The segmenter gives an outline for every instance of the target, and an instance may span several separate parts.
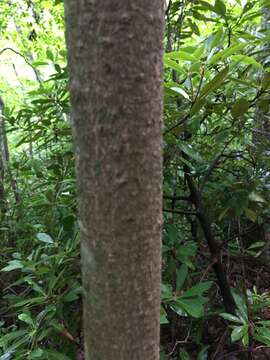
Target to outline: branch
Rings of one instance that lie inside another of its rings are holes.
[[[196,216],[196,212],[192,211],[180,210],[167,209],[163,209],[163,212],[173,213],[175,214],[188,215],[192,215]]]
[[[231,293],[230,286],[228,282],[225,270],[221,262],[220,257],[220,246],[215,237],[212,231],[210,219],[207,216],[206,211],[204,207],[203,200],[195,182],[190,173],[187,165],[184,165],[185,176],[190,192],[192,201],[196,209],[196,214],[199,221],[202,229],[210,251],[213,265],[213,269],[215,272],[222,297],[224,306],[227,312],[233,313],[235,308],[235,303]],[[189,156],[182,151],[182,155],[187,161],[191,161],[190,160]],[[187,136],[190,134],[186,134],[186,138]]]
[[[36,69],[35,68],[27,59],[24,55],[16,50],[12,49],[14,48],[7,47],[5,48],[0,51],[0,55],[1,55],[5,52],[8,51],[10,51],[18,55],[23,58],[27,65],[29,65],[31,67],[35,74],[37,80],[40,84],[42,82],[38,74]]]
[[[234,137],[234,136],[226,142],[223,149],[219,155],[214,159],[212,163],[209,167],[202,181],[202,183],[199,190],[200,194],[202,192],[207,182],[213,171],[222,157],[224,156],[224,152],[229,144],[233,141]]]

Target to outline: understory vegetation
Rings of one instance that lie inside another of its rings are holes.
[[[269,264],[270,218],[269,197],[270,177],[270,119],[269,115],[270,83],[270,0],[168,0],[165,8],[164,99],[164,182],[161,305],[161,359],[181,360],[270,358],[270,268]],[[84,359],[83,348],[79,230],[76,207],[76,190],[66,58],[63,4],[61,0],[11,0],[0,3],[0,238],[0,360],[38,359],[61,360]]]

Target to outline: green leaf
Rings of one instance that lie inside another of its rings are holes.
[[[169,322],[165,314],[161,314],[160,317],[160,325],[168,324]]]
[[[22,269],[24,267],[23,263],[19,260],[12,260],[10,261],[9,261],[8,265],[1,270],[3,272],[8,272],[18,269]]]
[[[171,285],[162,283],[161,286],[161,299],[164,300],[171,299],[173,297],[172,292]]]
[[[46,306],[36,317],[36,322],[38,326],[44,319],[49,317],[49,318],[53,317],[56,311],[56,309],[55,305],[51,305],[53,304]]]
[[[248,250],[260,248],[264,246],[265,246],[265,242],[259,241],[261,242],[256,242],[250,246],[249,245]]]
[[[53,350],[44,350],[44,352],[47,356],[48,354],[48,359],[53,360],[71,360],[71,358],[64,354]]]
[[[48,64],[48,62],[42,61],[35,61],[33,63],[32,61],[32,65],[35,67],[42,66],[47,66]]]
[[[237,307],[239,314],[245,323],[248,323],[248,312],[246,303],[244,298],[241,296],[233,289],[232,292],[233,297]]]
[[[55,242],[53,240],[48,234],[44,233],[38,233],[37,235],[37,239],[42,242],[52,244]]]
[[[165,87],[171,89],[169,90],[173,90],[177,95],[180,95],[184,97],[185,99],[190,100],[190,98],[188,94],[187,94],[185,90],[184,90],[176,83],[165,83]]]
[[[176,285],[176,291],[179,291],[182,287],[187,277],[188,273],[188,268],[186,264],[182,264],[180,268],[177,272]]]
[[[258,85],[256,83],[252,82],[254,80],[248,81],[232,77],[228,77],[228,80],[244,85],[247,85],[245,86],[253,88],[258,89]]]
[[[211,92],[213,92],[217,90],[224,82],[229,72],[229,67],[226,67],[221,71],[209,82],[203,87],[200,93],[200,98],[204,98],[205,97]]]
[[[41,297],[38,297],[22,300],[19,301],[14,304],[13,307],[21,307],[26,305],[31,306],[29,305],[40,304],[45,303],[47,301],[47,297],[43,297],[45,296]]]
[[[255,313],[259,311],[264,308],[268,308],[270,305],[270,299],[265,301],[264,301],[258,304],[254,304],[252,305],[252,309]]]
[[[35,350],[30,353],[28,357],[30,358],[28,359],[36,359],[41,357],[42,355],[43,357],[43,350],[40,348],[39,348]]]
[[[201,59],[202,55],[203,56],[205,48],[205,45],[201,45],[203,46],[199,46],[194,52],[193,55],[197,60],[197,65],[198,63],[198,59]],[[201,64],[200,62],[199,64]]]
[[[206,99],[205,98],[199,99],[201,98],[197,99],[195,103],[193,105],[190,111],[190,116],[194,115],[195,114],[201,110],[201,108],[205,105],[206,101]]]
[[[202,294],[210,289],[212,285],[212,283],[211,281],[207,281],[209,282],[200,283],[194,286],[185,292],[182,296],[182,297],[187,298],[197,296],[201,296]]]
[[[21,338],[15,341],[10,345],[8,349],[9,351],[13,351],[19,348],[23,348],[24,346],[24,349],[27,343],[28,345],[31,339],[31,337],[29,333],[28,333]]]
[[[46,52],[46,55],[49,60],[54,61],[54,56],[52,51],[48,48]]]
[[[249,200],[254,202],[261,203],[266,203],[266,202],[262,196],[255,192],[252,192],[249,196]]]
[[[173,90],[184,97],[185,99],[190,100],[190,97],[189,96],[182,88],[178,87],[172,87],[171,89]]]
[[[264,344],[269,346],[270,344],[270,330],[268,326],[258,326],[259,322],[256,322],[255,325],[255,331],[254,338]]]
[[[233,322],[242,324],[243,322],[242,320],[235,316],[231,314],[227,313],[221,313],[220,316],[222,317],[226,320],[232,321]]]
[[[181,60],[186,61],[196,62],[197,60],[194,56],[187,52],[181,51],[173,51],[175,52],[166,53],[165,55],[165,59]]]
[[[235,119],[236,118],[245,114],[249,109],[250,104],[249,103],[246,99],[242,98],[241,98],[235,102],[231,110],[232,115]]]
[[[164,94],[165,96],[178,97],[179,95],[179,93],[178,93],[174,90],[165,86],[164,89]]]
[[[200,36],[200,30],[196,23],[191,21],[190,22],[190,27],[193,33],[199,36]]]
[[[256,333],[253,335],[254,339],[263,344],[267,346],[270,346],[270,338],[266,336],[262,333]]]
[[[167,67],[171,68],[181,73],[187,74],[186,73],[184,70],[181,65],[180,65],[175,61],[165,57],[164,60],[164,66]]]
[[[1,336],[0,341],[0,346],[3,347],[7,347],[9,343],[15,340],[16,339],[20,338],[28,333],[24,330],[17,330],[19,331],[14,331],[7,334],[3,336]]]
[[[232,330],[231,338],[232,342],[238,341],[239,340],[245,336],[247,333],[248,335],[248,325],[246,324],[244,325],[235,327],[233,331]]]
[[[172,224],[169,224],[167,227],[167,233],[168,239],[170,243],[170,244],[174,244],[177,240],[178,236],[178,230],[176,226]]]
[[[236,45],[235,45],[220,51],[219,51],[209,58],[209,64],[215,64],[220,60],[224,60],[231,56],[231,55],[240,51],[247,45],[243,43],[240,44]]]
[[[191,360],[190,356],[189,355],[185,350],[181,350],[180,353],[180,360]]]
[[[209,2],[202,0],[199,1],[199,2],[202,7],[202,10],[205,11],[213,11],[213,7],[210,3],[209,5]]]
[[[207,360],[208,358],[208,351],[207,351],[209,347],[210,346],[205,346],[199,353],[197,357],[197,360]]]
[[[230,134],[228,131],[223,131],[221,132],[215,136],[215,141],[220,144],[222,144],[227,138],[228,140],[228,138]]]
[[[77,300],[80,294],[81,294],[82,288],[81,286],[77,286],[73,288],[73,289],[63,296],[63,302],[71,302]]]
[[[270,73],[266,72],[263,77],[262,79],[262,83],[261,85],[263,90],[266,90],[270,85]]]
[[[190,144],[186,144],[182,142],[179,145],[180,148],[182,152],[183,152],[191,158],[199,162],[202,161],[202,160],[199,154],[194,150]]]
[[[181,161],[191,169],[195,169],[194,168],[191,162],[190,162],[181,156],[178,157],[180,161]]]
[[[176,304],[178,304],[185,312],[193,317],[198,318],[202,317],[204,313],[203,308],[204,303],[205,305],[205,299],[203,298],[190,298],[186,299],[182,297],[181,298],[177,298]]]
[[[63,324],[62,324],[58,321],[55,319],[53,319],[50,323],[50,325],[53,329],[59,333],[62,333],[63,332],[65,328]]]
[[[216,0],[214,6],[214,11],[218,14],[222,16],[225,16],[226,12],[226,7],[225,3],[221,0]]]
[[[256,325],[262,325],[268,327],[270,326],[270,320],[263,320],[261,321],[256,321]]]
[[[201,70],[202,63],[199,61],[197,62],[192,64],[189,69],[189,73],[197,73],[199,74]],[[198,50],[200,50],[199,48]]]
[[[257,213],[250,209],[246,208],[245,210],[245,214],[247,218],[254,222],[256,222],[258,217],[257,214]]]
[[[191,257],[196,255],[197,249],[197,245],[194,243],[190,243],[192,244],[180,245],[177,248],[177,256],[182,255],[180,256],[187,257]]]
[[[219,45],[221,40],[223,36],[223,29],[224,28],[220,27],[213,38],[211,45],[211,49],[215,48],[218,44]]]
[[[244,335],[242,339],[242,342],[245,347],[249,345],[249,337],[248,330],[247,330]]]
[[[160,360],[165,360],[166,359],[166,355],[163,349],[160,353]]]
[[[222,210],[221,214],[219,215],[218,220],[220,221],[224,218],[228,211],[229,211],[230,207],[226,207],[226,208]]]
[[[5,355],[0,356],[0,360],[7,360],[11,359],[12,355],[12,352],[9,351],[4,354]]]
[[[269,111],[269,99],[261,99],[260,101],[259,99],[258,105],[259,109],[264,113],[267,114]]]
[[[29,317],[31,316],[25,313],[21,313],[23,314],[18,315],[18,319],[32,326],[34,326],[34,323],[31,317]]]
[[[261,64],[256,61],[253,57],[245,55],[232,55],[231,58],[236,61],[239,62],[241,62],[248,65],[252,65],[256,67],[257,68],[261,69],[264,67]]]

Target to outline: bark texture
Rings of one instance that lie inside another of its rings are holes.
[[[159,356],[160,266],[160,253],[162,214],[162,144],[161,140],[162,106],[163,0],[66,0],[65,4],[69,57],[71,101],[78,180],[84,298],[84,328],[86,360],[157,360]]]

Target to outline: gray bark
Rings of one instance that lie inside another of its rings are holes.
[[[160,268],[161,258],[160,250],[162,217],[162,145],[161,141],[162,97],[163,9],[163,0],[66,0],[65,4],[69,58],[71,99],[79,197],[79,210],[81,234],[81,246],[84,299],[84,329],[86,360],[157,360],[159,355]]]
[[[6,173],[10,183],[10,185],[14,194],[14,198],[16,203],[18,204],[19,202],[19,194],[16,181],[13,176],[10,165],[9,161],[10,157],[9,150],[8,139],[6,130],[5,119],[5,106],[3,101],[0,97],[0,147],[1,165],[0,165],[2,173],[3,195],[4,193],[4,183]],[[3,197],[4,199],[4,194]]]
[[[3,160],[5,167],[7,167],[7,163],[9,163],[9,150],[7,136],[5,122],[4,108],[4,104],[2,99],[0,99],[0,128],[1,146],[0,144],[1,149],[2,157],[3,155]]]
[[[3,126],[4,122],[3,118],[4,116],[3,111],[4,113],[4,104],[1,98],[0,99],[0,208],[1,212],[5,212],[6,205],[5,198],[5,188],[4,184],[5,176],[5,148],[3,138],[4,136],[3,131],[4,133],[4,128]]]

